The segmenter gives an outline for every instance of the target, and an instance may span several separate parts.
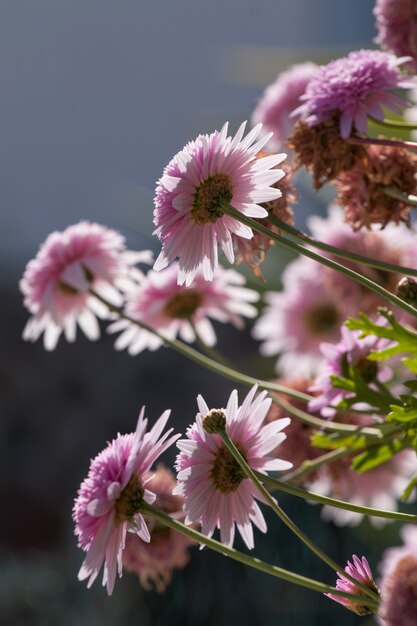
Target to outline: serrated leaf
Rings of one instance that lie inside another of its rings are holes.
[[[415,406],[409,407],[405,406],[391,405],[391,412],[387,416],[387,421],[397,421],[403,423],[407,423],[417,419],[417,409]]]

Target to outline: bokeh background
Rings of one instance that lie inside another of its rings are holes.
[[[206,551],[195,550],[189,568],[175,574],[173,584],[163,596],[142,590],[134,576],[124,575],[110,600],[98,582],[90,591],[75,578],[82,559],[72,532],[71,511],[74,496],[91,459],[116,433],[133,430],[139,408],[145,403],[152,420],[170,406],[177,430],[183,430],[194,419],[198,392],[213,406],[222,405],[233,386],[165,349],[133,358],[113,350],[111,337],[92,345],[81,337],[73,346],[61,341],[54,353],[46,354],[41,346],[22,343],[21,333],[27,317],[17,285],[25,266],[49,232],[87,218],[123,231],[131,249],[159,249],[152,235],[152,200],[156,181],[171,156],[198,133],[219,129],[227,118],[233,130],[249,116],[264,87],[291,63],[309,60],[323,62],[357,47],[370,46],[374,33],[371,0],[151,0],[1,0],[0,5],[0,196],[1,338],[0,361],[0,624],[6,626],[98,625],[185,626],[280,624],[286,626],[374,623],[350,614],[325,598],[248,570]],[[397,537],[395,526],[380,534],[365,523],[358,534],[320,523],[319,508],[282,497],[282,505],[337,560],[344,563],[353,551],[377,558],[388,534]],[[268,561],[332,583],[335,578],[269,515],[270,534],[266,537],[257,534],[257,554]],[[259,364],[256,344],[247,333],[218,328],[222,350],[245,370],[272,376],[272,362]],[[306,214],[323,211],[325,198],[313,197],[306,186],[303,202],[298,205],[297,222],[302,225]],[[275,252],[266,271],[271,286],[279,286],[279,270],[286,258]]]

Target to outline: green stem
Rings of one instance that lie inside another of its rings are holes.
[[[266,219],[283,231],[309,245],[316,248],[330,253],[334,256],[348,260],[381,270],[413,276],[417,276],[417,269],[383,262],[335,247],[331,245],[317,240],[309,236],[295,228],[287,224],[270,213]],[[383,192],[386,193],[385,189],[393,189],[386,187]]]
[[[413,206],[417,206],[417,196],[410,194],[405,194],[396,188],[391,186],[386,186],[381,188],[384,194],[401,201],[405,203]]]
[[[282,407],[286,411],[290,412],[301,421],[315,428],[338,432],[363,434],[380,438],[383,436],[379,429],[371,427],[359,426],[351,424],[338,423],[316,417],[298,408],[283,398],[274,393],[270,393],[271,397],[275,403]]]
[[[417,130],[417,125],[415,124],[409,123],[397,120],[392,120],[386,119],[380,120],[372,116],[368,116],[370,120],[376,124],[388,128],[402,130]]]
[[[380,296],[391,304],[399,307],[406,311],[417,318],[417,310],[413,307],[371,280],[348,268],[326,257],[318,255],[309,249],[287,239],[277,234],[265,227],[257,221],[247,217],[235,209],[227,202],[223,200],[220,205],[221,211],[226,214],[291,250],[308,257],[347,276]]]
[[[324,465],[329,464],[354,452],[351,448],[343,447],[338,448],[327,452],[312,460],[306,460],[296,469],[284,474],[285,481],[287,482],[296,480],[309,474]]]
[[[209,346],[203,339],[199,333],[194,323],[189,318],[189,322],[193,329],[196,339],[197,346],[210,358],[215,361],[222,364],[227,367],[231,368],[231,365],[223,355],[217,350],[213,347]]]
[[[346,140],[348,143],[360,145],[377,145],[393,147],[397,147],[414,151],[417,151],[417,143],[411,141],[401,140],[385,139],[365,137],[351,136]]]
[[[221,554],[250,567],[286,581],[322,593],[330,593],[347,599],[365,604],[373,609],[378,609],[378,603],[373,598],[368,600],[361,595],[356,595],[341,591],[324,583],[303,576],[282,568],[267,563],[259,559],[238,551],[202,534],[150,505],[142,503],[142,512],[153,517],[161,523],[175,531],[179,532]]]
[[[261,495],[263,499],[272,509],[275,513],[296,536],[315,554],[332,569],[336,572],[343,572],[343,575],[352,582],[367,596],[374,600],[376,597],[373,591],[343,570],[340,566],[317,546],[313,542],[289,517],[276,502],[258,479],[255,473],[249,466],[233,442],[228,436],[225,430],[218,433],[228,450],[239,464],[245,474],[253,483]]]
[[[263,474],[259,472],[255,472],[258,479],[263,483],[277,490],[308,500],[365,515],[400,521],[406,523],[406,522],[417,523],[417,515],[409,514],[378,509],[354,504],[315,493],[287,483]]]

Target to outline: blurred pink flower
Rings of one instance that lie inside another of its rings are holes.
[[[377,44],[399,56],[411,57],[406,63],[406,67],[410,70],[416,72],[417,70],[417,6],[415,0],[376,0],[374,11],[378,35],[375,41]]]
[[[269,143],[267,148],[274,149],[279,148],[287,140],[295,121],[290,115],[295,108],[300,105],[300,98],[304,93],[308,83],[318,70],[319,66],[311,62],[302,63],[294,65],[287,70],[277,75],[276,80],[270,85],[266,89],[263,95],[257,104],[252,116],[252,125],[262,123],[267,131],[272,131],[274,134]]]
[[[36,257],[28,263],[20,285],[25,305],[33,315],[29,320],[23,332],[23,338],[30,341],[36,341],[43,332],[45,349],[54,350],[62,330],[68,341],[75,341],[77,322],[89,340],[96,340],[100,333],[96,315],[103,318],[109,317],[109,312],[106,306],[91,294],[91,289],[115,306],[120,306],[123,302],[123,297],[120,292],[131,288],[135,281],[144,275],[132,266],[139,262],[148,263],[152,262],[152,253],[147,251],[139,253],[130,252],[125,249],[124,238],[117,232],[95,223],[81,222],[60,232],[51,233],[40,249]]]
[[[175,264],[159,272],[150,271],[135,289],[126,298],[125,311],[128,316],[151,327],[170,339],[174,339],[178,335],[182,340],[190,343],[196,340],[195,332],[209,346],[216,344],[216,335],[210,319],[225,323],[231,322],[236,328],[242,328],[244,324],[242,317],[254,318],[258,312],[252,303],[259,299],[259,294],[254,290],[244,287],[245,281],[244,277],[234,270],[228,270],[218,267],[214,272],[212,282],[207,282],[201,274],[197,275],[188,287],[177,285],[178,266]],[[116,349],[123,349],[127,347],[130,354],[135,355],[147,348],[151,350],[157,349],[164,343],[159,337],[125,319],[120,319],[108,328],[109,332],[122,331],[115,344]]]
[[[144,515],[150,534],[150,543],[143,542],[138,536],[127,532],[125,548],[123,552],[123,569],[137,575],[141,584],[145,589],[150,590],[153,586],[161,593],[171,581],[173,568],[184,568],[189,560],[188,548],[194,543],[190,538],[167,527],[162,525],[153,518]],[[183,497],[171,494],[176,485],[174,474],[162,464],[158,464],[156,471],[143,478],[148,489],[156,495],[154,506],[178,519],[182,519],[184,515],[182,511]]]
[[[180,450],[176,463],[178,483],[175,493],[184,495],[185,501],[186,523],[201,522],[203,534],[211,537],[216,527],[220,529],[221,542],[228,546],[233,546],[236,525],[246,545],[251,550],[254,546],[252,523],[266,533],[266,524],[262,513],[255,499],[263,500],[251,481],[245,477],[240,466],[225,446],[218,434],[207,434],[203,426],[203,420],[211,412],[202,397],[198,396],[197,400],[199,412],[196,417],[196,421],[187,431],[187,438],[176,442]],[[226,419],[226,432],[252,469],[260,472],[285,470],[292,467],[292,463],[278,459],[269,454],[287,437],[282,431],[290,422],[289,418],[280,419],[263,426],[263,422],[272,402],[265,391],[255,396],[258,386],[253,386],[240,407],[238,403],[237,390],[232,392],[225,409],[215,409],[219,413],[223,413]]]
[[[195,140],[188,143],[170,162],[166,167],[156,189],[154,220],[156,227],[155,232],[162,242],[162,250],[154,266],[155,271],[163,269],[177,258],[179,267],[178,283],[189,286],[201,269],[206,280],[211,280],[218,265],[217,245],[220,245],[228,261],[234,263],[233,236],[249,239],[253,236],[252,230],[237,220],[226,215],[221,210],[221,201],[227,201],[239,212],[249,217],[267,217],[267,211],[259,205],[281,196],[281,191],[272,186],[284,176],[284,172],[275,167],[286,158],[283,154],[257,159],[256,155],[270,138],[269,134],[254,143],[263,125],[258,125],[243,139],[246,123],[242,124],[233,138],[227,135],[228,127],[227,122],[220,132],[216,131],[209,135],[199,135]]]
[[[149,542],[150,536],[146,523],[141,513],[142,501],[152,505],[156,497],[154,493],[146,488],[146,476],[152,465],[165,450],[176,441],[179,435],[170,436],[173,429],[169,429],[161,436],[170,414],[169,410],[164,412],[150,431],[146,432],[148,420],[144,416],[144,408],[141,409],[135,433],[119,435],[100,453],[91,461],[88,475],[81,485],[74,503],[73,516],[78,544],[87,554],[78,575],[79,581],[88,578],[88,588],[92,585],[104,563],[103,585],[106,585],[108,594],[112,593],[117,573],[122,576],[122,554],[124,549],[127,529],[133,530],[142,541]]]

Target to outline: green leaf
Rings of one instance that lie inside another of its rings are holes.
[[[362,473],[370,470],[386,462],[391,459],[393,455],[407,447],[406,442],[397,440],[393,441],[365,451],[354,458],[352,462],[352,468],[358,473]]]
[[[410,481],[406,488],[401,496],[401,500],[404,502],[407,502],[411,496],[414,489],[417,485],[417,475],[415,475]]]

